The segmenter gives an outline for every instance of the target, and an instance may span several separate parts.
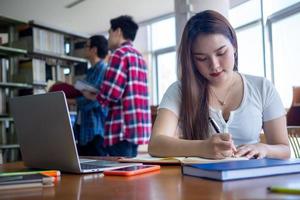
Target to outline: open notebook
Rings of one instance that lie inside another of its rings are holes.
[[[118,161],[123,162],[127,162],[146,163],[165,164],[178,164],[182,163],[187,164],[209,163],[224,162],[229,161],[244,160],[248,160],[248,158],[244,157],[237,157],[239,158],[234,157],[230,157],[223,159],[209,159],[198,157],[167,157],[163,158],[159,157],[153,157],[148,154],[146,154],[144,155],[139,156],[132,158],[122,158]]]

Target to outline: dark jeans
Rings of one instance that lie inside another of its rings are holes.
[[[77,145],[78,152],[79,156],[116,156],[133,157],[137,156],[137,151],[138,145],[132,143],[125,140],[117,143],[111,146],[108,146],[104,147],[103,144],[104,139],[100,136],[95,136],[93,140],[82,146],[81,145]]]

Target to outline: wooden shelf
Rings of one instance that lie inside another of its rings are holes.
[[[0,115],[0,122],[10,121],[14,121],[12,117],[1,117]]]
[[[45,57],[57,59],[62,60],[73,62],[82,63],[87,63],[87,60],[83,58],[80,58],[66,55],[60,54],[55,54],[55,53],[40,51],[36,50],[33,52],[28,52],[30,56],[31,55],[35,56],[39,57],[39,56],[43,58]]]
[[[0,82],[0,89],[1,87],[6,88],[10,88],[21,89],[19,88],[24,89],[22,88],[28,89],[33,88],[33,86],[29,84],[20,83],[8,82]]]
[[[34,86],[41,87],[47,87],[47,83],[45,82],[35,82],[31,84],[33,85],[31,86],[36,87]]]
[[[60,58],[65,60],[77,62],[83,63],[87,63],[88,61],[86,59],[82,58],[76,57],[65,55],[61,55]]]
[[[27,50],[15,48],[12,47],[0,46],[0,55],[9,56],[14,56],[23,55],[27,54]]]
[[[11,149],[20,148],[20,145],[18,144],[2,144],[4,145],[0,145],[0,149]]]
[[[29,21],[29,23],[30,26],[39,28],[44,29],[55,32],[62,33],[62,34],[71,36],[78,37],[83,39],[87,39],[89,37],[88,35],[78,34],[74,34],[73,32],[62,30],[59,28],[54,27],[49,25],[44,24],[41,22],[39,22],[33,20]]]
[[[3,16],[0,15],[0,26],[5,26],[18,25],[22,25],[26,24],[25,22],[13,19]]]
[[[12,88],[19,89],[31,89],[35,87],[47,87],[47,83],[45,82],[35,82],[31,84],[23,83],[6,82],[0,82],[0,89],[1,87],[4,88],[9,88],[14,89]]]

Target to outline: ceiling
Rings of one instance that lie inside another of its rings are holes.
[[[77,0],[0,0],[0,15],[23,21],[33,20],[44,25],[81,35],[88,36],[98,33],[103,33],[109,29],[109,23],[110,19],[123,14],[131,15],[138,23],[174,12],[174,0],[79,0],[79,1],[80,3],[70,8],[66,8],[66,6],[73,2],[77,2]]]

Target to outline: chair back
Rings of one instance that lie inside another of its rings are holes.
[[[293,86],[293,95],[292,106],[296,106],[298,105],[299,107],[300,103],[300,86]]]
[[[293,89],[293,98],[291,106],[289,109],[287,113],[287,125],[290,126],[300,126],[300,86],[294,86]]]
[[[153,105],[149,108],[151,108],[151,113],[152,127],[154,124],[155,120],[157,116],[158,109],[158,105]]]
[[[296,158],[300,158],[300,126],[289,126],[287,127],[288,129],[288,136],[290,144],[292,148],[292,150]]]

